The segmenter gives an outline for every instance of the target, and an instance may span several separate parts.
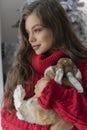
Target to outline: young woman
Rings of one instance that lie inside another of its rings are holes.
[[[36,1],[29,4],[27,3],[24,7],[22,11],[22,15],[20,19],[19,31],[21,38],[21,43],[19,48],[15,59],[11,69],[10,70],[7,76],[4,95],[4,103],[1,114],[1,120],[2,130],[72,130],[83,130],[81,129],[87,130],[87,49],[83,46],[82,45],[79,40],[76,36],[73,30],[65,11],[61,6],[57,0],[36,0]],[[34,95],[34,87],[38,85],[39,87],[43,85],[43,90],[40,97],[38,99],[39,104],[44,108],[46,109],[50,109],[51,108],[58,113],[58,114],[62,119],[61,121],[54,126],[43,126],[36,124],[31,124],[24,121],[20,120],[16,117],[14,105],[13,100],[13,94],[15,89],[18,84],[22,84],[25,89],[26,93],[25,101],[26,100]],[[46,68],[57,63],[58,59],[62,58],[60,57],[68,57],[72,59],[80,70],[82,74],[83,85],[85,93],[85,95],[79,93],[74,89],[76,88],[67,89],[63,86],[55,82],[53,79],[49,80],[43,77],[44,72]]]

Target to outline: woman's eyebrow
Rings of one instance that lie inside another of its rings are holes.
[[[33,26],[32,29],[33,29],[38,26],[44,27],[40,24],[37,24]]]
[[[31,29],[33,29],[38,26],[43,27],[43,25],[39,24],[35,24],[34,27],[33,25]],[[30,31],[26,28],[25,27],[26,32],[28,32]]]
[[[35,27],[39,26],[42,27],[46,27],[41,24],[36,24],[30,28],[33,30]],[[29,31],[26,27],[25,29],[28,34],[29,32]]]

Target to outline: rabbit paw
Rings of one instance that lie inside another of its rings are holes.
[[[18,109],[22,103],[23,100],[25,96],[25,91],[23,87],[21,86],[23,85],[17,85],[16,89],[14,90],[14,94],[13,95],[15,108]]]

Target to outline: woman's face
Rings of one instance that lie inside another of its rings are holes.
[[[25,27],[26,31],[28,34],[29,40],[28,38],[30,45],[31,43],[31,46],[35,52],[35,53],[39,55],[40,54],[42,54],[51,50],[49,49],[52,49],[53,41],[53,35],[51,30],[43,26],[40,20],[37,16],[37,14],[36,16],[33,12],[32,14],[28,16],[25,22]]]

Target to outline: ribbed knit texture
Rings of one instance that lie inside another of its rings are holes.
[[[47,109],[51,108],[55,110],[58,114],[61,117],[68,122],[69,122],[75,125],[78,129],[79,130],[87,130],[87,62],[82,62],[84,63],[78,63],[77,65],[79,68],[82,74],[83,80],[83,85],[86,95],[79,93],[74,89],[76,88],[66,89],[64,86],[60,85],[53,80],[50,80],[47,84],[43,91],[42,92],[41,98],[40,96],[38,99],[38,101],[43,108]],[[74,128],[72,129],[74,130]]]
[[[77,93],[77,91],[73,88],[69,90],[68,91],[65,87],[58,84],[53,80],[50,80],[47,84],[41,95],[38,100],[42,107],[43,107],[46,109],[53,108],[62,118],[71,123],[73,123],[77,126],[72,129],[74,130],[87,130],[87,95],[85,96],[84,96],[81,94]],[[50,127],[48,126],[42,126],[28,123],[24,121],[19,120],[16,116],[10,113],[3,107],[1,114],[2,118],[1,117],[2,130],[50,130]],[[42,55],[38,55],[34,54],[32,58],[32,65],[34,68],[36,72],[36,76],[31,80],[34,81],[34,84],[43,76],[44,70],[48,67],[57,63],[58,59],[64,56],[64,53],[60,51],[56,51],[50,56]],[[82,73],[84,83],[84,87],[87,93],[87,63],[83,62],[85,63],[79,63],[77,64]],[[28,97],[29,91],[30,90],[26,89],[26,97]]]
[[[34,54],[32,58],[32,62],[33,68],[37,71],[35,72],[42,73],[43,74],[46,68],[52,65],[55,65],[57,63],[58,59],[64,56],[64,53],[61,51],[55,51],[53,54],[47,57],[46,55],[38,55]]]
[[[17,115],[14,115],[10,113],[5,109],[3,107],[1,114],[2,118],[1,120],[2,130],[50,130],[49,128],[51,127],[47,126],[42,126],[28,123],[24,121],[19,120],[16,116]],[[34,82],[34,85],[37,81],[38,80],[43,76],[44,71],[47,67],[51,65],[56,64],[57,60],[63,56],[64,55],[63,52],[59,51],[56,51],[55,53],[48,57],[45,55],[38,55],[34,54],[32,58],[32,64],[35,70],[36,70],[36,74],[34,78],[30,79]],[[26,93],[26,100],[29,96],[29,91],[28,86],[27,88],[25,84],[26,89],[25,87]],[[9,101],[5,99],[5,101],[6,101],[10,102]]]

